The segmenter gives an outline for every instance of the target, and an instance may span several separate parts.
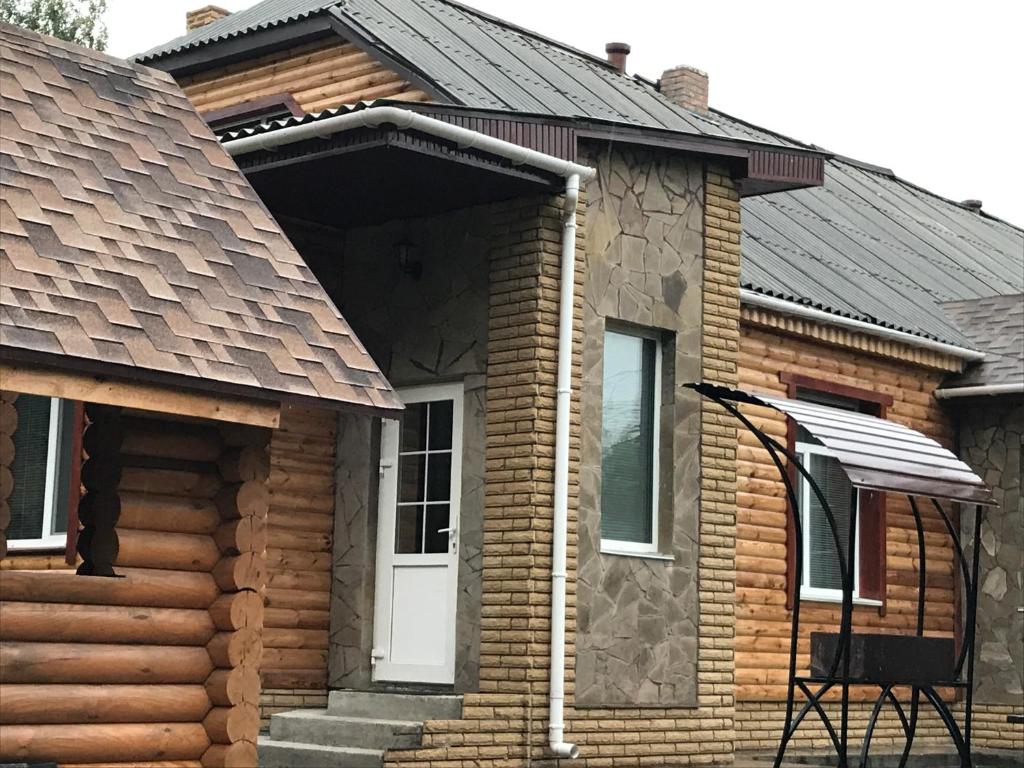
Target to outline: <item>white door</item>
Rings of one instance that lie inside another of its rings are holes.
[[[410,388],[399,392],[406,409],[401,422],[385,419],[382,428],[375,599],[373,680],[453,684],[458,563],[458,532],[461,485],[463,388],[461,383]]]

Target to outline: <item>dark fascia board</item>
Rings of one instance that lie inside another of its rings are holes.
[[[122,381],[144,383],[197,393],[242,398],[280,404],[289,404],[348,412],[355,414],[394,418],[401,413],[401,409],[391,409],[333,400],[307,395],[290,393],[262,388],[168,373],[126,365],[109,363],[83,358],[32,351],[0,344],[0,361],[20,362],[60,371],[66,371]]]
[[[412,152],[531,182],[554,190],[560,187],[559,178],[552,175],[491,161],[464,151],[456,151],[441,141],[432,141],[431,137],[411,136],[408,132],[390,128],[361,130],[359,136],[344,134],[345,141],[326,139],[313,139],[291,146],[291,150],[283,154],[280,149],[252,153],[236,159],[240,168],[247,176],[269,170],[302,163],[311,162],[328,157],[386,147]]]
[[[176,78],[242,61],[337,34],[332,16],[318,15],[304,19],[259,30],[243,33],[227,39],[215,40],[163,56],[141,60],[137,63],[164,71]]]

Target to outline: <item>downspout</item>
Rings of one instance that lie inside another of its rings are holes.
[[[577,224],[576,212],[580,188],[580,174],[573,173],[566,180],[561,251],[555,452],[552,557],[549,699],[549,748],[557,757],[573,759],[579,756],[579,746],[564,741],[564,697],[566,584],[567,572],[568,486],[574,292],[574,276]]]
[[[299,141],[324,137],[346,130],[391,124],[402,130],[413,130],[455,142],[460,148],[472,148],[506,158],[516,165],[528,165],[565,178],[565,201],[561,249],[553,517],[549,702],[549,749],[559,758],[575,759],[580,753],[578,745],[564,741],[565,618],[567,563],[569,437],[572,376],[572,336],[574,313],[574,276],[577,228],[577,209],[581,183],[597,176],[594,169],[401,108],[382,105],[222,142],[231,156],[269,149]]]

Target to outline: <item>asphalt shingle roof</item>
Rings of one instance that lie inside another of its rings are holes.
[[[7,25],[0,27],[0,347],[8,354],[25,354],[112,372],[116,367],[179,376],[196,387],[247,390],[383,409],[401,408],[397,396],[322,288],[236,166],[173,80],[166,74]]]
[[[138,62],[153,63],[166,56],[320,14],[329,14],[385,55],[419,73],[455,103],[469,107],[613,122],[696,135],[790,146],[779,138],[754,139],[747,131],[737,130],[729,123],[689,111],[661,95],[651,83],[618,72],[604,60],[449,0],[265,0],[249,8],[229,15],[136,56]]]
[[[944,303],[943,307],[964,331],[973,346],[988,353],[984,361],[946,383],[946,387],[958,387],[991,385],[1024,384],[1024,294],[1015,294]]]

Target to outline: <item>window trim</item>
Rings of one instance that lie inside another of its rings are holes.
[[[8,551],[45,550],[58,550],[66,548],[67,538],[67,531],[52,532],[56,508],[59,501],[57,490],[57,473],[59,468],[61,452],[61,442],[60,438],[65,426],[66,410],[63,406],[64,401],[56,397],[50,397],[50,415],[47,444],[47,463],[45,479],[40,537],[32,539],[8,539]]]
[[[804,476],[800,475],[798,479],[799,498],[803,511],[801,515],[802,550],[803,560],[801,571],[800,595],[802,600],[837,602],[842,601],[842,590],[813,586],[809,583],[810,567],[810,526],[808,520],[808,514],[810,510],[811,485]],[[853,600],[860,601],[860,583],[861,559],[859,555],[861,544],[861,536],[860,493],[857,493],[855,528],[855,545],[859,554],[854,559],[854,581]],[[824,446],[811,443],[797,442],[794,451],[809,472],[811,471],[808,459],[812,454],[821,456],[834,457],[833,453]]]
[[[655,355],[653,379],[653,418],[651,463],[652,467],[651,504],[651,542],[643,543],[601,538],[600,549],[601,553],[630,556],[657,556],[661,554],[659,547],[660,467],[661,459],[660,455],[663,370],[663,356],[664,344],[662,336],[656,329],[631,328],[614,325],[604,329],[604,339],[610,333],[653,341],[655,346]],[[603,460],[604,448],[602,435],[601,446],[602,466]],[[602,347],[602,366],[604,362],[604,347]],[[603,391],[602,394],[602,422],[604,417],[603,410]]]
[[[871,589],[868,595],[854,598],[854,604],[877,607],[880,615],[885,616],[887,596],[887,536],[886,493],[861,489],[858,495],[858,554],[855,559],[858,569],[857,584],[858,592],[864,591],[864,561],[871,563]],[[884,419],[894,400],[892,395],[789,371],[780,371],[779,381],[787,387],[787,398],[800,400],[800,390],[834,395],[856,401],[860,404],[859,411]],[[787,500],[786,532],[787,536],[786,567],[786,609],[793,610],[797,588],[794,577],[796,568],[795,547],[789,546],[796,534],[791,507]],[[790,452],[796,453],[796,426],[792,419],[788,419],[787,447]],[[835,598],[826,596],[816,597],[800,588],[801,600],[805,602],[834,602]],[[787,467],[792,484],[797,487],[798,474],[791,464]],[[864,528],[862,522],[869,513],[872,520],[870,531]]]

